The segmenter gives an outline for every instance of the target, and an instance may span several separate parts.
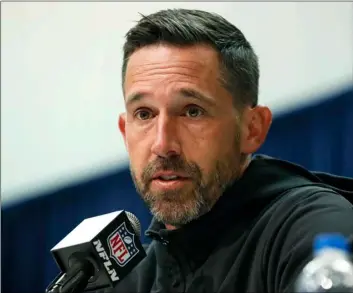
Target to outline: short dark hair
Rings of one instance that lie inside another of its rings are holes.
[[[123,48],[124,53],[122,71],[122,80],[124,84],[127,65],[129,58],[136,50],[145,46],[161,43],[179,46],[187,46],[199,44],[204,44],[212,46],[219,54],[221,67],[221,81],[223,85],[232,95],[236,104],[256,106],[258,102],[258,94],[259,72],[258,58],[255,53],[252,47],[240,30],[221,16],[217,14],[199,10],[177,9],[166,9],[146,16],[142,15],[142,19],[138,21],[137,25],[130,29],[126,35],[126,41]]]

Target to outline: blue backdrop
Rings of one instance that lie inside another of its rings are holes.
[[[2,279],[2,292],[7,293],[43,292],[48,284],[57,274],[58,270],[49,251],[60,240],[85,218],[121,209],[126,209],[137,215],[141,222],[143,232],[148,226],[151,216],[135,191],[128,169],[124,169],[81,184],[73,186],[2,209]],[[267,140],[260,153],[292,161],[313,170],[333,173],[353,177],[353,88],[331,97],[317,105],[312,105],[275,118]],[[149,242],[143,235],[142,242]]]

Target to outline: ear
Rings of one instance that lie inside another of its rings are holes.
[[[125,145],[126,147],[126,113],[123,113],[119,115],[118,122],[119,129],[123,137]]]
[[[257,106],[254,108],[250,108],[244,109],[242,125],[241,153],[250,154],[255,153],[263,144],[266,138],[272,122],[272,115],[271,111],[268,107],[262,106]]]

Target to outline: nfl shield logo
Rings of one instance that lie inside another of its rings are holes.
[[[116,260],[117,264],[122,267],[126,265],[139,251],[135,244],[134,239],[134,235],[128,231],[124,221],[108,238],[108,245],[110,252],[110,257]]]

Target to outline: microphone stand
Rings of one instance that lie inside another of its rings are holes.
[[[95,272],[93,264],[89,261],[84,259],[77,262],[69,269],[67,273],[62,273],[57,276],[49,285],[46,290],[46,293],[82,293],[85,289],[87,285],[90,278],[94,276],[94,272]]]
[[[66,275],[65,273],[58,273],[60,274],[56,277],[54,279],[48,286],[45,291],[45,293],[56,293],[60,292],[60,287],[62,286],[62,282]]]

